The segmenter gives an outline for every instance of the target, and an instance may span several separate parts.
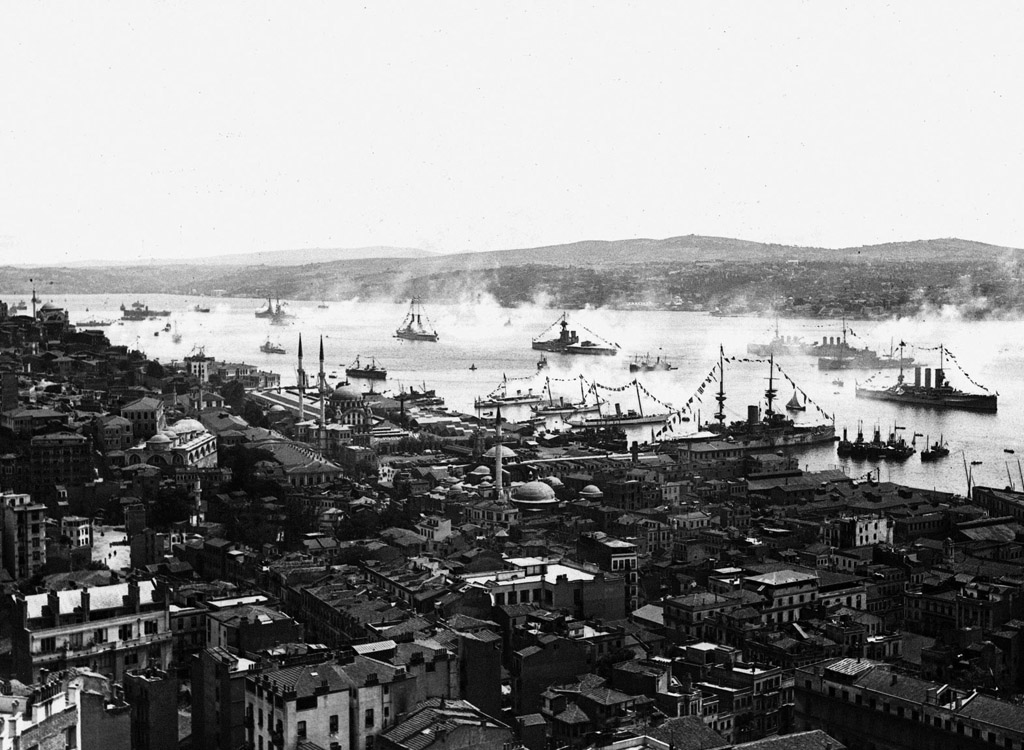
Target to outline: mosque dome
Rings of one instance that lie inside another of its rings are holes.
[[[517,453],[506,445],[503,444],[500,446],[501,450],[501,454],[502,458],[517,458]],[[484,454],[484,458],[495,458],[497,454],[496,451],[499,446],[494,446]]]
[[[51,302],[46,302],[38,309],[41,311],[56,311],[61,309],[56,305]]]
[[[556,489],[564,486],[562,481],[558,477],[554,476],[547,476],[539,479],[539,481],[543,482],[551,487]]]
[[[484,465],[480,465],[474,469],[469,473],[474,476],[490,476],[492,472],[490,467]]]
[[[603,493],[599,488],[592,484],[585,486],[579,493],[580,497],[587,499],[595,499],[603,497]]]
[[[344,401],[360,401],[363,397],[359,390],[347,383],[340,383],[334,390],[330,399]]]
[[[151,437],[147,442],[147,446],[150,450],[159,451],[165,451],[171,446],[172,440],[161,432]]]
[[[555,506],[558,502],[553,489],[547,484],[540,481],[531,481],[519,486],[514,490],[513,503],[522,510],[528,511],[545,509]]]
[[[173,425],[169,426],[168,431],[172,432],[178,435],[197,432],[205,432],[206,428],[197,420],[189,418],[185,418],[177,421]]]

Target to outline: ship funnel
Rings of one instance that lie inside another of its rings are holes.
[[[616,403],[615,406],[616,416],[621,415],[621,407],[619,403]]]
[[[914,386],[921,386],[921,370],[922,368],[918,366],[914,368],[915,372],[915,379]]]
[[[755,425],[759,420],[759,409],[758,405],[748,405],[747,410],[747,421],[749,425]]]
[[[935,387],[937,388],[942,387],[945,381],[944,376],[944,369],[936,368],[934,377],[935,381]]]
[[[932,372],[931,368],[925,368],[924,374],[925,378],[924,380],[924,384],[926,388],[930,388],[932,380]]]

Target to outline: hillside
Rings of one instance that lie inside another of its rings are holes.
[[[748,311],[789,309],[795,314],[880,315],[915,309],[923,304],[968,306],[986,313],[1024,310],[1020,250],[957,239],[919,240],[840,249],[787,246],[716,237],[685,236],[662,239],[591,240],[553,246],[449,255],[419,255],[415,257],[388,257],[389,248],[377,248],[379,256],[329,259],[329,250],[245,255],[263,263],[227,263],[224,256],[199,264],[186,262],[127,267],[0,268],[0,287],[9,295],[29,294],[31,276],[46,293],[171,293],[304,299],[401,299],[416,295],[440,302],[490,295],[506,306],[541,302],[559,307],[607,306]],[[296,262],[313,256],[316,262]]]

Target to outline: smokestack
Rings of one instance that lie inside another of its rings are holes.
[[[926,388],[931,387],[932,376],[932,372],[931,368],[925,368],[924,374],[925,376],[924,384]]]
[[[934,384],[936,388],[941,387],[944,383],[944,369],[940,368],[935,368],[935,382]]]
[[[921,367],[919,366],[914,367],[915,373],[915,386],[921,386]]]
[[[759,407],[756,405],[748,405],[747,410],[747,421],[748,425],[755,425],[759,420]]]

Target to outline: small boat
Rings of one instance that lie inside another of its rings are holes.
[[[329,305],[326,304],[326,302],[322,302],[316,307],[319,309],[329,309]]]
[[[539,371],[544,369],[548,366],[548,362],[545,356],[541,354],[541,356],[537,363],[537,370]]]
[[[396,330],[394,337],[402,339],[416,341],[424,341],[437,342],[439,338],[437,331],[426,328],[423,321],[424,315],[419,298],[412,298],[409,309],[400,328]]]
[[[845,382],[840,379],[836,379],[832,381],[832,385],[839,387],[843,387]]]
[[[13,305],[12,310],[18,311],[23,310],[27,310],[27,304],[23,299]]]
[[[212,308],[200,306],[198,304],[194,306],[193,310],[198,313],[209,313]]]
[[[801,403],[797,392],[795,390],[792,397],[787,403],[785,408],[789,411],[806,411],[806,401]]]
[[[1016,453],[1014,449],[1004,448],[1004,453],[1012,454]]]
[[[469,368],[470,371],[476,371],[477,369],[477,367],[474,362]]]
[[[270,318],[274,317],[274,309],[271,298],[268,295],[267,302],[267,306],[265,309],[259,310],[255,312],[255,317],[260,318]]]
[[[272,343],[269,339],[260,347],[260,351],[264,353],[273,354],[285,354],[286,350],[279,344]]]
[[[981,465],[983,462],[980,460],[974,460],[969,463],[973,466]]]
[[[171,330],[171,325],[172,324],[168,323],[163,327],[163,332],[170,332]]]
[[[511,320],[511,318],[508,318],[504,324],[505,327],[511,327],[513,324]]]
[[[155,336],[159,336],[160,335],[160,331],[155,331],[153,335]]]
[[[96,320],[89,320],[86,321],[75,323],[75,326],[83,328],[92,327],[104,327],[112,325],[112,321]]]
[[[374,380],[384,380],[387,376],[387,370],[383,367],[377,364],[372,356],[370,364],[362,364],[358,354],[355,362],[346,368],[346,376]]]

